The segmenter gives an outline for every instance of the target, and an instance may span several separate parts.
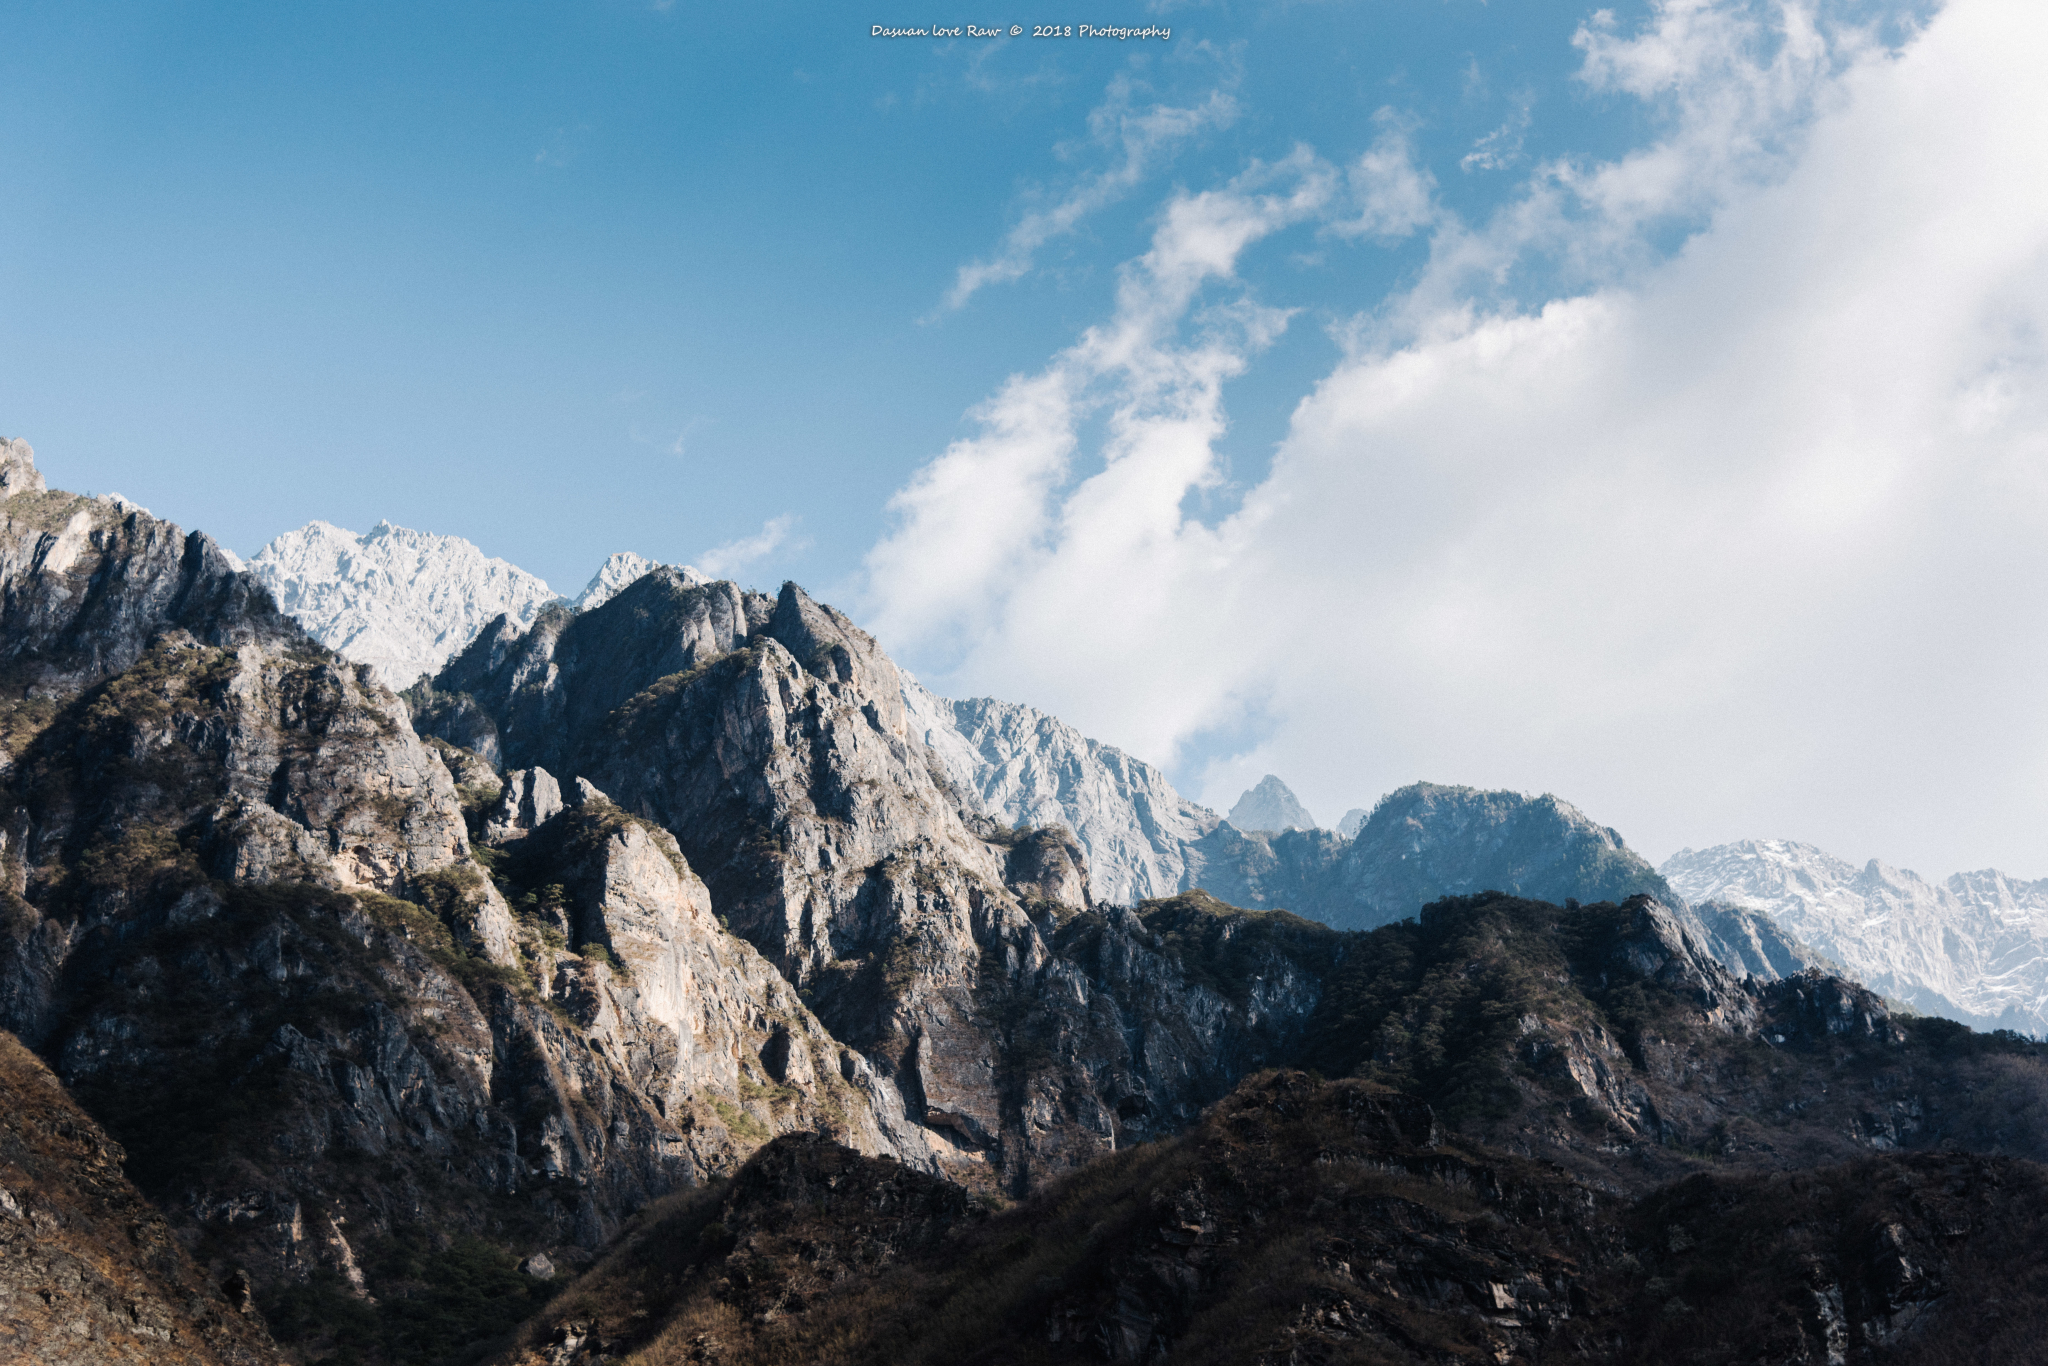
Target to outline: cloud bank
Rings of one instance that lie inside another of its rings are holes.
[[[1643,100],[1664,120],[1659,138],[1610,163],[1547,162],[1492,219],[1468,225],[1442,209],[1389,116],[1356,166],[1336,169],[1309,149],[1165,204],[1149,252],[1123,268],[1113,315],[1036,373],[1013,377],[975,415],[979,431],[939,455],[896,499],[897,528],[868,558],[869,613],[886,641],[948,690],[1027,699],[1179,772],[1213,805],[1274,770],[1314,809],[1341,810],[1415,778],[1559,791],[1655,854],[1749,835],[1806,838],[1854,858],[1878,853],[1935,875],[1986,864],[2048,876],[2048,711],[2039,700],[2048,636],[2048,180],[2037,173],[2048,134],[2048,12],[2015,0],[1955,0],[1893,50],[1815,7],[1669,0],[1634,34],[1597,19],[1578,32],[1588,88]],[[1431,257],[1417,280],[1350,327],[1345,358],[1301,399],[1269,475],[1213,526],[1187,514],[1191,494],[1217,485],[1225,390],[1289,321],[1238,276],[1253,244],[1289,231],[1368,236],[1428,230]]]

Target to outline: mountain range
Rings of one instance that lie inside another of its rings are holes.
[[[125,503],[47,490],[25,443],[0,445],[0,1004],[0,1212],[0,1343],[51,1361],[649,1362],[890,1361],[1922,1361],[2021,1358],[2044,1323],[2048,1046],[1897,1010],[1746,908],[1687,903],[1615,834],[1558,799],[1417,784],[1381,799],[1356,831],[1247,832],[1180,798],[1156,771],[1029,708],[932,698],[853,620],[790,583],[771,595],[667,566],[619,568],[601,596],[501,611],[404,695],[323,643],[218,546]],[[1093,849],[1139,896],[1100,896]]]
[[[1856,975],[1904,1006],[1985,1027],[2048,1033],[2048,955],[2042,941],[2048,887],[1986,869],[1934,884],[1874,861],[1860,871],[1807,845],[1761,840],[1676,855],[1659,871],[1632,853],[1619,835],[1558,799],[1419,784],[1347,813],[1334,832],[1322,831],[1281,778],[1269,774],[1241,797],[1227,819],[1179,794],[1163,771],[1029,706],[988,698],[942,699],[899,670],[905,714],[952,778],[993,818],[1011,825],[1067,827],[1083,849],[1093,898],[1122,905],[1202,887],[1237,905],[1285,908],[1340,927],[1366,928],[1411,914],[1434,896],[1492,888],[1544,897],[1594,899],[1644,890],[1663,898],[1731,969],[1774,977],[1822,963]],[[270,543],[249,564],[287,610],[323,643],[378,670],[395,687],[438,669],[501,614],[512,627],[529,627],[553,596],[542,582],[458,539],[384,526],[361,538],[317,522]],[[659,566],[642,556],[614,554],[568,607],[588,611]],[[447,722],[446,730],[496,759],[495,740]],[[674,566],[685,584],[705,582],[695,569]]]

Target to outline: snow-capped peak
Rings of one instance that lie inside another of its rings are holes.
[[[297,618],[315,638],[354,661],[371,664],[386,685],[400,688],[438,670],[498,614],[506,614],[517,626],[529,626],[541,608],[558,597],[543,580],[501,559],[490,557],[464,538],[420,532],[382,521],[362,536],[320,520],[274,539],[252,558],[247,568],[270,590],[281,609]]]

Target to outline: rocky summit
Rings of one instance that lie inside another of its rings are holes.
[[[431,677],[395,694],[377,667],[336,654],[214,543],[128,503],[49,490],[24,443],[0,445],[0,908],[0,1344],[20,1360],[365,1363],[1299,1361],[1919,1361],[2014,1358],[2039,1330],[2048,1047],[1900,1010],[1754,908],[1685,902],[1616,835],[1559,800],[1417,784],[1380,801],[1355,831],[1246,832],[1179,798],[1158,772],[1031,709],[927,694],[852,619],[791,583],[772,594],[621,559],[606,592],[493,615]]]

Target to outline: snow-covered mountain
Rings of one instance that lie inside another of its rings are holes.
[[[1859,867],[1808,844],[1779,840],[1747,840],[1697,851],[1681,850],[1659,869],[1675,890],[1688,898],[1746,905],[1762,911],[1791,935],[1832,958],[1863,983],[1922,1012],[1955,1018],[1979,1028],[2009,1028],[2035,1034],[2048,1033],[2048,879],[2028,883],[1993,870],[1957,874],[1938,884],[1874,859]]]
[[[1282,780],[1268,773],[1253,787],[1244,792],[1226,818],[1240,830],[1248,832],[1262,831],[1276,833],[1286,830],[1310,830],[1319,828],[1316,821]]]
[[[320,520],[276,538],[250,559],[248,567],[271,592],[281,609],[299,620],[314,637],[352,660],[374,666],[381,682],[400,689],[437,670],[500,613],[524,628],[542,607],[559,597],[543,580],[455,536],[425,533],[382,522],[361,536]]]
[[[913,729],[927,741],[954,782],[981,801],[987,814],[1011,824],[1066,825],[1080,839],[1088,860],[1090,889],[1095,899],[1129,905],[1146,898],[1169,896],[1187,887],[1190,869],[1202,866],[1193,847],[1221,823],[1217,814],[1181,796],[1160,770],[1112,746],[1087,738],[1069,724],[1032,707],[986,698],[953,701],[935,695],[906,675],[902,694]]]

